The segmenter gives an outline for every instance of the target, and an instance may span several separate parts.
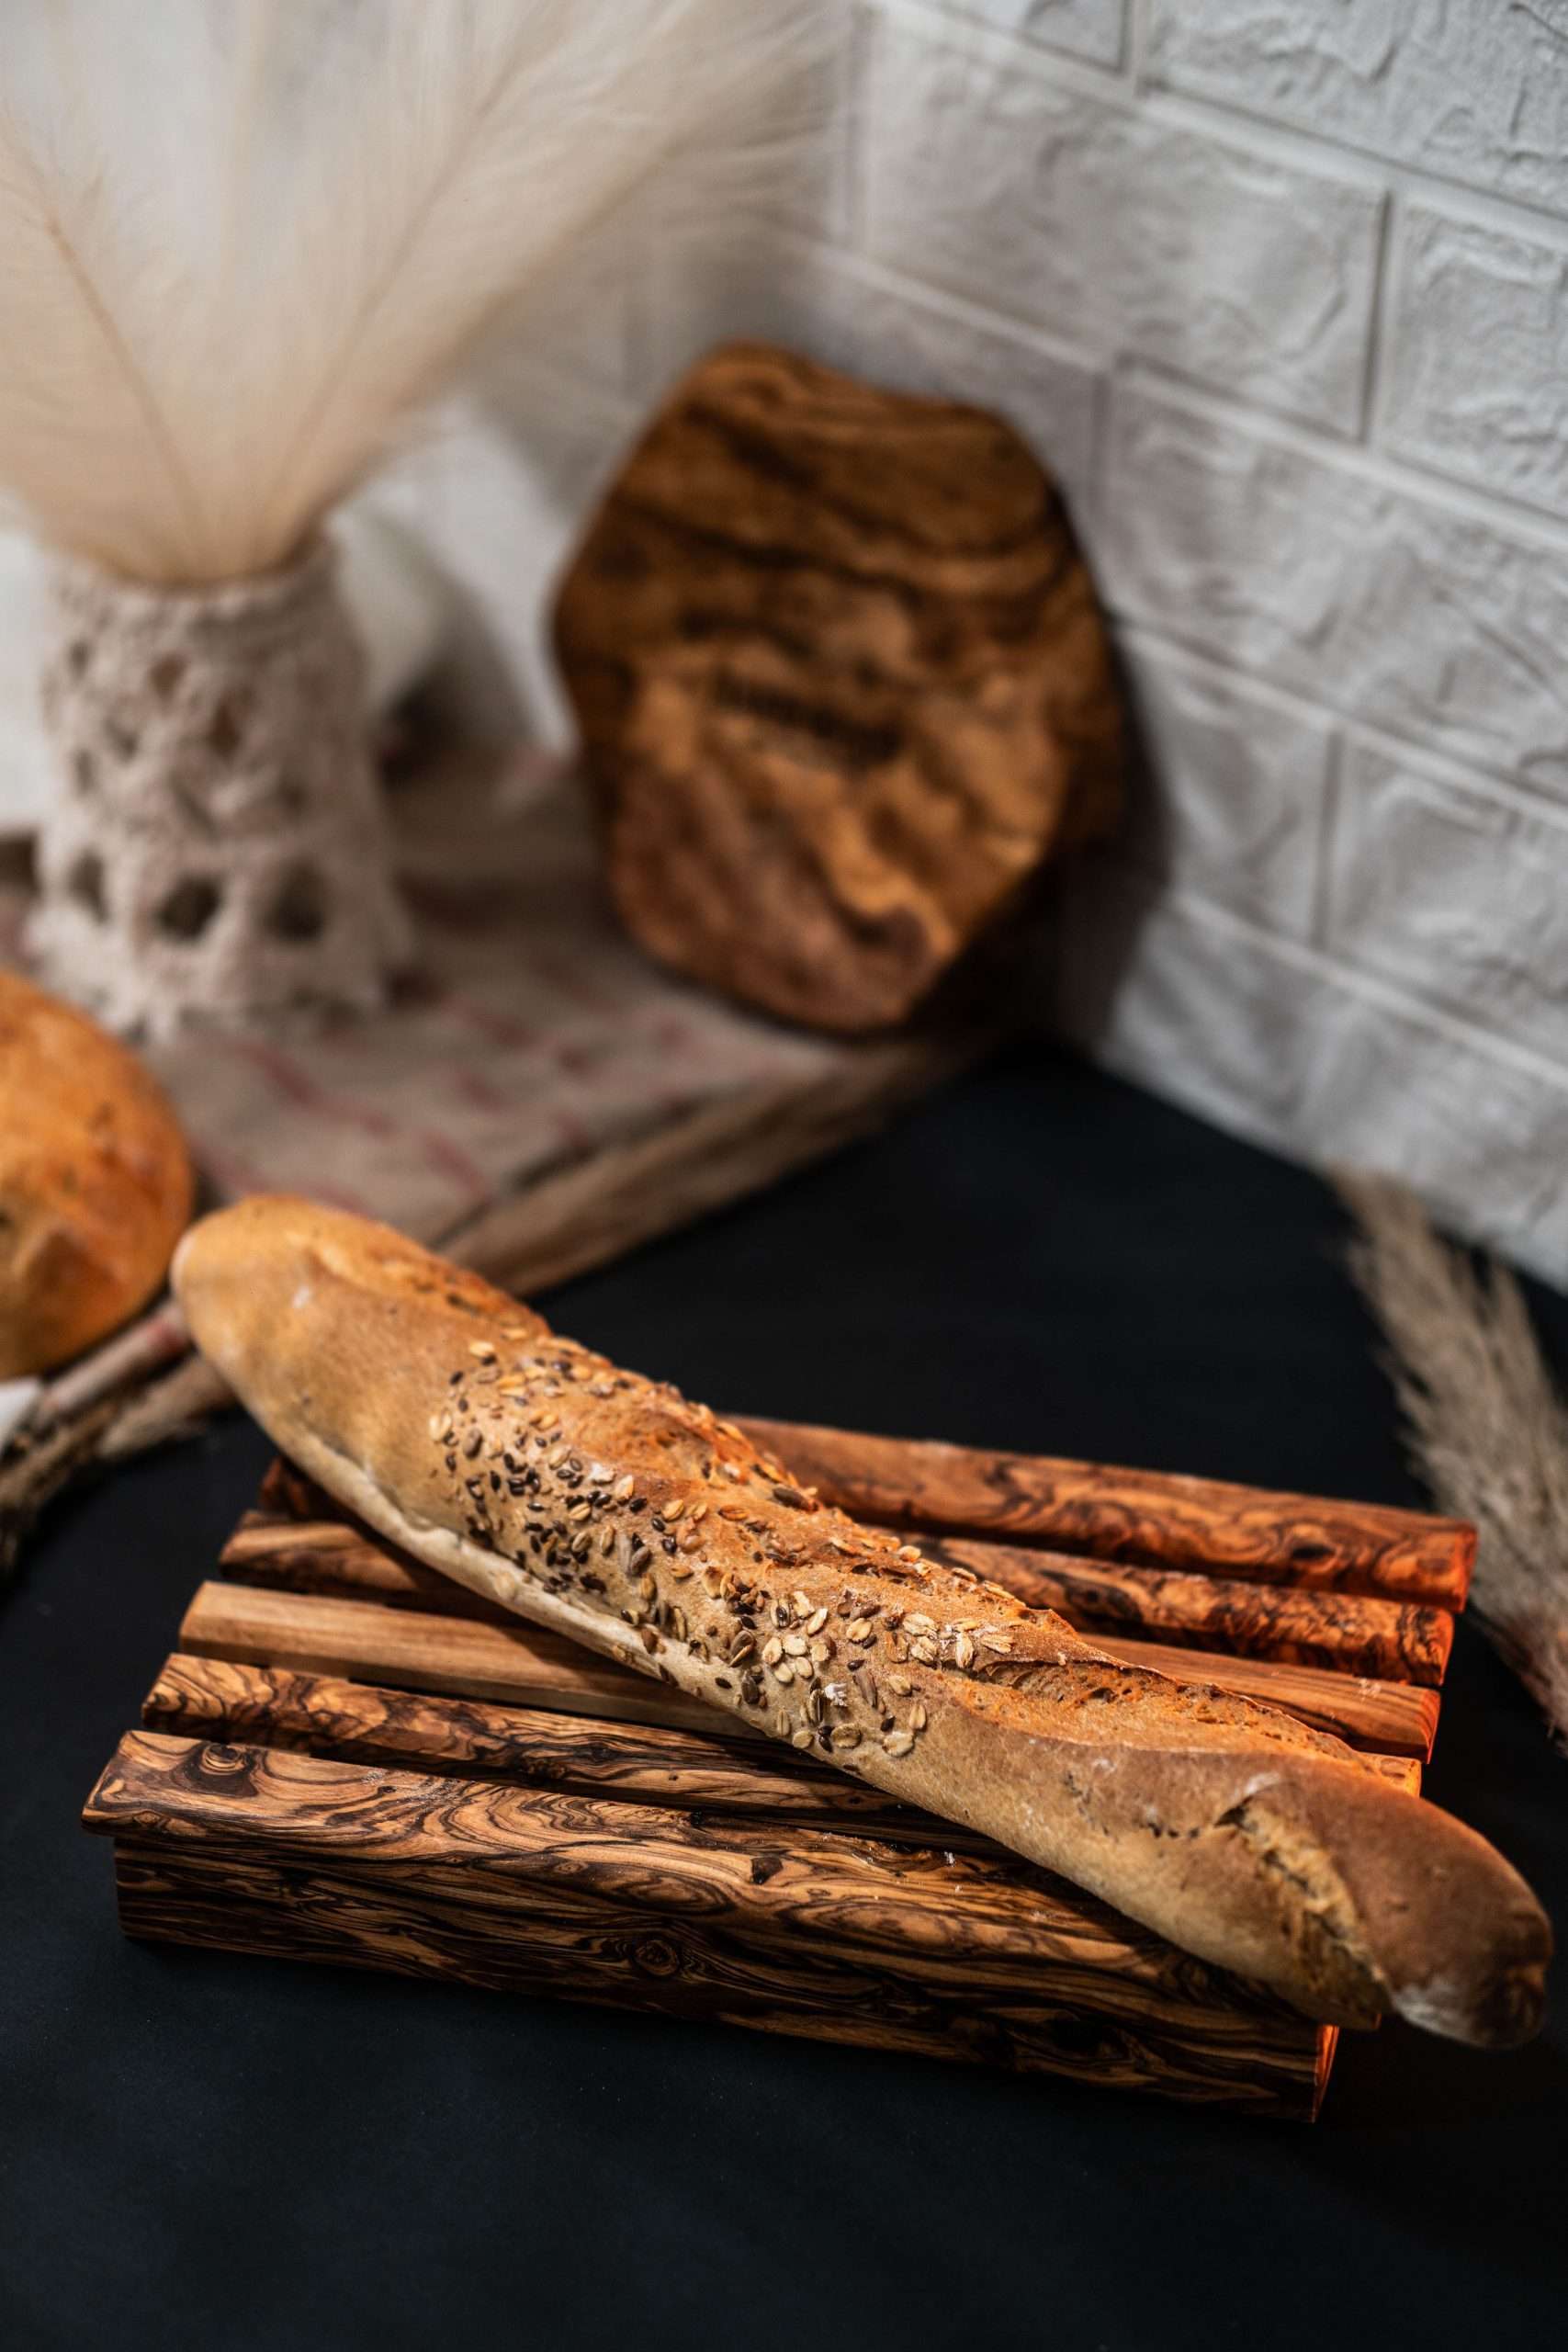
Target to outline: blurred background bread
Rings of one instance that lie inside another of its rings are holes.
[[[0,1379],[46,1371],[82,1352],[136,1312],[161,1287],[175,1241],[190,1216],[194,1181],[186,1144],[164,1094],[131,1053],[89,1020],[10,972],[0,971]]]

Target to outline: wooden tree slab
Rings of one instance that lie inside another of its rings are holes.
[[[122,1918],[129,1931],[233,1949],[319,1958],[736,2023],[797,2035],[1234,2102],[1244,2071],[1246,2104],[1278,2114],[1311,2109],[1333,2041],[1267,1996],[1201,1964],[1043,1873],[993,1854],[914,1848],[791,1824],[785,1828],[439,1775],[374,1770],[269,1747],[215,1746],[136,1731],[126,1736],[87,1806],[86,1826],[116,1837]]]
[[[601,804],[611,888],[626,927],[660,961],[750,1003],[835,1032],[863,1031],[901,1021],[980,933],[1015,902],[1050,849],[1105,829],[1119,805],[1123,732],[1104,624],[1058,491],[1010,425],[977,408],[879,390],[773,346],[738,344],[711,355],[672,393],[613,485],[561,586],[556,643]]]
[[[1209,1968],[1020,1859],[484,1602],[374,1536],[281,1462],[186,1612],[179,1641],[87,1804],[86,1826],[113,1839],[121,1923],[132,1936],[369,1967],[1042,2073],[1288,2117],[1316,2113],[1337,2039],[1258,1988]],[[939,1525],[937,1544],[1029,1599],[1059,1592],[1113,1655],[1262,1696],[1351,1740],[1391,1778],[1415,1791],[1436,1727],[1452,1619],[1438,1602],[1402,1600],[1411,1558],[1429,1582],[1467,1532],[1448,1522],[1080,1465],[767,1424],[767,1442],[795,1475],[875,1502],[883,1523]],[[1069,1533],[1111,1551],[1131,1480],[1137,1484],[1140,1548],[1209,1526],[1219,1560],[1172,1569],[1053,1548]],[[1321,1547],[1297,1543],[1303,1525],[1331,1532],[1336,1565],[1362,1589],[1321,1583]],[[1102,1521],[1084,1501],[1100,1478],[1117,1502]],[[1245,1539],[1215,1498],[1232,1490]],[[1051,1547],[1023,1539],[1043,1515]]]

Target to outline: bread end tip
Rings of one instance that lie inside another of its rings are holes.
[[[1545,2021],[1547,1969],[1551,1949],[1550,1930],[1542,1914],[1539,1915],[1541,1932],[1537,1950],[1522,1952],[1491,1973],[1480,1985],[1440,1975],[1400,1989],[1393,2003],[1397,2013],[1410,2022],[1443,2037],[1480,2049],[1503,2050],[1519,2047],[1533,2039]]]

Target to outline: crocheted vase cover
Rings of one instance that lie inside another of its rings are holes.
[[[209,588],[164,591],[115,579],[77,561],[60,561],[52,576],[58,634],[41,682],[45,718],[59,751],[59,786],[39,842],[39,894],[27,941],[47,980],[120,1029],[165,1035],[190,1021],[246,1025],[310,1004],[367,1008],[383,1001],[390,970],[408,952],[408,933],[390,876],[384,822],[367,749],[361,650],[335,585],[331,548],[320,543],[289,570]]]

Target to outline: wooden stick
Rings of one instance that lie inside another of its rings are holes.
[[[404,1690],[289,1669],[176,1653],[167,1659],[141,1707],[143,1727],[186,1736],[292,1747],[357,1762],[498,1778],[703,1810],[736,1811],[780,1821],[799,1817],[855,1832],[932,1846],[998,1851],[987,1843],[806,1756],[730,1736],[716,1716],[713,1732],[700,1733]],[[1373,1758],[1385,1776],[1412,1794],[1419,1792],[1420,1768],[1412,1758]]]
[[[210,1413],[234,1402],[225,1384],[204,1358],[192,1351],[162,1376],[134,1392],[110,1424],[98,1446],[98,1459],[105,1463],[130,1457],[157,1444],[195,1433]]]
[[[132,1381],[147,1382],[187,1352],[192,1341],[183,1315],[172,1297],[164,1295],[157,1305],[74,1363],[46,1386],[32,1415],[35,1427],[69,1419],[103,1396],[126,1386]]]
[[[116,1839],[122,1923],[131,1934],[360,1964],[742,2023],[760,2029],[1053,2073],[1304,2117],[1314,2110],[1334,2040],[1258,1990],[1205,1967],[1086,1896],[1021,1863],[723,1819],[711,1825],[669,1810],[446,1776],[388,1770],[268,1747],[215,1745],[142,1731],[127,1734],[87,1804],[85,1826]]]
[[[206,1656],[381,1681],[422,1690],[700,1730],[712,1726],[712,1709],[520,1619],[506,1624],[333,1598],[210,1582],[199,1586],[179,1629],[181,1649]],[[737,1735],[762,1740],[767,1735],[750,1731],[737,1719]]]
[[[234,1583],[256,1583],[284,1592],[315,1592],[482,1621],[513,1629],[513,1615],[342,1520],[298,1520],[248,1511],[218,1562]],[[1219,1679],[1222,1668],[1242,1670],[1239,1658],[1164,1644],[1124,1639],[1096,1632],[1100,1647],[1136,1665],[1159,1665],[1162,1673]],[[1413,1689],[1404,1702],[1378,1695],[1378,1715],[1400,1724],[1394,1745],[1401,1757],[1429,1757],[1437,1732],[1438,1695],[1421,1696]],[[1330,1732],[1341,1728],[1332,1706],[1325,1703],[1322,1670],[1287,1678],[1272,1691],[1258,1692]],[[264,1501],[319,1507],[327,1499],[288,1463],[276,1461],[264,1479]],[[1028,1602],[1038,1593],[1029,1581],[1038,1561],[1054,1567],[1050,1554],[1023,1552],[1021,1574],[998,1578]],[[942,1543],[941,1554],[952,1549],[976,1566],[1005,1547]],[[1348,1606],[1343,1596],[1302,1595],[1315,1606]],[[1382,1694],[1381,1677],[1360,1677]],[[1409,1689],[1395,1676],[1388,1691]],[[1383,1746],[1369,1730],[1367,1747]],[[1284,1668],[1301,1662],[1280,1658]],[[1337,1671],[1348,1675],[1344,1657]]]
[[[1179,1476],[752,1419],[739,1421],[761,1450],[781,1458],[796,1479],[853,1515],[893,1526],[1038,1540],[1066,1552],[1168,1569],[1205,1569],[1234,1577],[1462,1607],[1474,1561],[1475,1532],[1467,1523],[1377,1505],[1341,1502]]]
[[[807,1822],[924,1845],[1001,1850],[820,1762],[773,1745],[729,1736],[716,1714],[713,1732],[698,1732],[404,1690],[178,1652],[166,1660],[141,1711],[145,1728],[188,1736],[288,1747],[368,1764],[490,1778],[705,1812],[737,1812],[763,1820]]]
[[[1434,1686],[1441,1682],[1451,1644],[1453,1621],[1447,1612],[1419,1605],[1085,1562],[1069,1556],[953,1538],[926,1540],[929,1555],[973,1570],[1033,1606],[1055,1609],[1076,1626],[1201,1648]],[[505,1613],[423,1565],[371,1539],[339,1519],[285,1520],[248,1513],[225,1547],[219,1563],[231,1580],[301,1591],[330,1591],[504,1622]]]
[[[1357,1747],[1429,1761],[1440,1710],[1440,1693],[1414,1685],[1350,1676],[1268,1660],[1240,1659],[1139,1640],[1097,1634],[1097,1645],[1118,1661],[1189,1681],[1200,1680],[1281,1709]]]
[[[1202,1572],[1153,1569],[958,1537],[924,1537],[920,1547],[931,1558],[969,1568],[1036,1608],[1055,1609],[1074,1625],[1095,1634],[1119,1633],[1179,1646],[1208,1649],[1436,1687],[1443,1681],[1451,1650],[1455,1620],[1445,1609],[1348,1593],[1215,1577]]]
[[[576,1713],[598,1713],[701,1730],[714,1719],[701,1705],[519,1619],[506,1623],[310,1594],[209,1581],[199,1588],[181,1626],[180,1646],[203,1655]],[[1247,1660],[1108,1637],[1100,1645],[1118,1661],[1208,1683],[1280,1706],[1362,1748],[1428,1758],[1439,1708],[1436,1693],[1410,1686],[1261,1660]]]
[[[342,1597],[374,1599],[391,1606],[413,1605],[437,1612],[507,1623],[508,1611],[451,1578],[340,1520],[278,1521],[257,1513],[245,1514],[220,1555],[219,1566],[227,1580],[282,1590],[330,1593]]]
[[[14,1568],[22,1545],[39,1511],[93,1460],[97,1444],[119,1408],[116,1396],[101,1396],[70,1420],[56,1421],[35,1436],[28,1430],[19,1433],[17,1443],[0,1463],[0,1579]]]

